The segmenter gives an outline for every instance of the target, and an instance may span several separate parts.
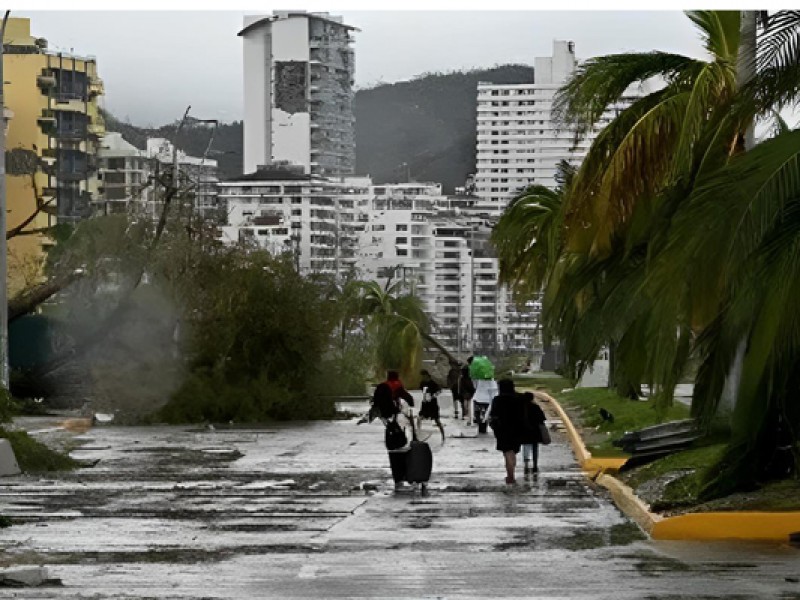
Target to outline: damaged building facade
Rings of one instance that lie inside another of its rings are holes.
[[[355,138],[353,109],[354,59],[351,33],[355,28],[344,24],[341,18],[324,13],[308,13],[300,11],[276,11],[270,16],[245,16],[243,29],[239,34],[243,39],[244,73],[244,173],[255,173],[260,167],[283,162],[302,167],[304,174],[327,177],[339,177],[353,175],[355,166]]]

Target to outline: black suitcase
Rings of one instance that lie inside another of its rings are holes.
[[[433,458],[431,448],[427,442],[422,442],[417,439],[416,428],[413,427],[413,414],[412,416],[412,439],[409,449],[406,453],[406,480],[410,483],[428,483],[432,472]]]
[[[406,466],[407,458],[407,450],[396,450],[388,452],[391,471],[394,482],[398,483],[406,480],[407,464]]]

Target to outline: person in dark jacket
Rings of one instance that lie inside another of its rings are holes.
[[[387,380],[377,385],[373,396],[372,403],[377,409],[383,422],[388,429],[396,424],[400,426],[399,419],[401,412],[401,399],[406,400],[412,407],[414,402],[413,397],[405,390],[396,371],[388,371]],[[402,490],[406,476],[406,451],[409,449],[405,446],[397,448],[387,446],[390,467],[396,491]]]
[[[459,384],[461,375],[461,367],[459,363],[454,361],[450,361],[450,368],[447,375],[447,387],[451,390],[453,401],[453,419],[459,419],[459,406],[461,409],[461,414],[465,414],[464,407],[464,402],[459,388]]]
[[[472,357],[469,357],[466,364],[461,368],[461,374],[459,382],[459,393],[462,400],[463,411],[462,412],[464,419],[470,420],[471,412],[472,399],[475,393],[476,389],[469,372],[469,365],[472,361]]]
[[[408,405],[412,407],[414,406],[414,401],[413,397],[405,388],[402,382],[399,378],[399,373],[394,370],[389,370],[387,373],[387,379],[383,382],[391,388],[392,392],[392,398],[396,408],[396,413],[401,412],[401,400],[405,400]]]
[[[543,411],[535,401],[534,393],[530,392],[526,392],[520,395],[524,408],[523,427],[521,441],[525,475],[538,472],[538,447],[541,440],[540,425],[546,421],[545,415]]]
[[[432,419],[436,424],[442,436],[442,443],[445,439],[445,434],[443,426],[440,419],[440,408],[438,402],[438,394],[441,392],[442,388],[433,378],[427,370],[421,370],[421,378],[420,387],[423,393],[422,403],[419,412],[419,416],[418,425],[422,419]]]
[[[497,450],[503,453],[506,471],[506,484],[515,484],[516,456],[520,450],[523,431],[524,409],[522,396],[515,391],[513,381],[509,379],[498,380],[498,395],[493,398],[488,410],[488,421],[495,433]]]

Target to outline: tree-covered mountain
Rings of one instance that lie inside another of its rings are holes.
[[[355,102],[356,128],[356,169],[358,174],[371,175],[376,182],[404,182],[409,175],[411,180],[441,182],[446,193],[463,184],[467,175],[475,171],[476,135],[476,99],[478,82],[505,83],[531,82],[533,78],[533,67],[519,65],[508,65],[488,69],[442,74],[427,74],[410,81],[383,85],[357,92]]]
[[[407,180],[441,182],[447,192],[463,184],[466,176],[475,171],[476,125],[476,90],[479,81],[495,83],[520,83],[533,81],[533,68],[525,65],[506,65],[487,69],[479,69],[463,72],[424,74],[410,81],[387,84],[357,91],[355,98],[356,136],[356,173],[362,175],[370,175],[376,183],[397,182]],[[220,177],[226,179],[242,173],[242,121],[217,127],[209,157],[218,160]],[[147,137],[164,137],[173,140],[177,123],[154,128],[140,128],[106,114],[107,130],[122,133],[124,138],[139,148],[144,148]],[[208,145],[210,129],[206,126],[189,124],[181,131],[178,145],[190,155],[202,156]]]
[[[243,137],[241,120],[230,123],[219,124],[214,132],[214,138],[207,157],[218,161],[219,177],[225,180],[242,173],[242,143]],[[174,141],[178,121],[155,128],[140,127],[119,120],[106,111],[104,115],[107,130],[121,133],[124,139],[140,149],[146,149],[146,138],[161,137]],[[202,157],[208,148],[212,130],[208,125],[195,125],[186,123],[180,132],[177,142],[178,147],[191,156]]]

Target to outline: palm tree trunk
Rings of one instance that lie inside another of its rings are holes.
[[[740,40],[737,61],[737,87],[741,88],[756,75],[757,40],[757,11],[741,11]],[[717,416],[725,422],[729,422],[736,405],[743,362],[746,350],[747,340],[742,338],[737,346],[737,350],[727,376],[718,407]],[[755,145],[754,128],[754,123],[750,122],[743,133],[744,150],[748,151]]]
[[[427,332],[421,331],[420,333],[425,340],[446,356],[449,362],[459,362],[457,358],[452,355],[447,349]]]

